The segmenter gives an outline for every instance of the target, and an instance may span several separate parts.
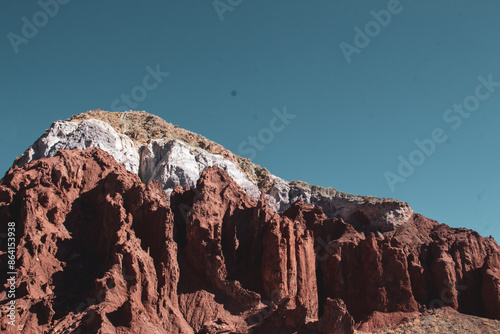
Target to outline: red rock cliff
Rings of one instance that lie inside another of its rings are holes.
[[[47,331],[94,333],[122,332],[139,333],[266,333],[298,330],[302,333],[352,333],[354,328],[369,330],[429,307],[451,306],[461,312],[500,319],[500,247],[492,240],[467,229],[454,229],[418,215],[392,232],[364,235],[338,218],[326,218],[321,209],[298,202],[280,215],[269,207],[263,197],[258,201],[252,200],[223,170],[213,167],[206,169],[195,189],[175,188],[168,206],[166,195],[156,183],[144,185],[108,154],[98,149],[62,151],[55,157],[12,168],[0,182],[0,233],[5,233],[9,220],[17,223],[17,322],[27,334]],[[0,258],[0,271],[7,272],[5,251]],[[1,286],[0,303],[7,304],[6,286]],[[2,317],[1,329],[13,331]]]

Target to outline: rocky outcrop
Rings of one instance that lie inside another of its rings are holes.
[[[143,112],[110,112],[96,110],[74,116],[70,120],[57,122],[16,161],[14,165],[21,166],[30,161],[45,157],[52,157],[59,149],[83,149],[89,147],[98,147],[108,152],[129,170],[138,174],[143,182],[158,181],[167,194],[170,194],[176,185],[194,187],[203,170],[211,166],[216,166],[226,171],[250,197],[257,200],[263,191],[270,207],[278,212],[283,212],[295,202],[299,200],[312,205],[321,207],[328,217],[338,217],[352,225],[360,232],[388,232],[404,224],[412,217],[413,212],[407,203],[392,199],[367,196],[357,196],[341,192],[334,189],[310,185],[304,182],[286,181],[269,173],[266,169],[252,163],[247,159],[235,155],[221,146],[201,136],[168,123],[156,116]]]
[[[128,136],[118,133],[108,124],[102,121],[94,119],[89,119],[79,123],[62,121],[54,122],[44,135],[41,136],[14,164],[20,166],[35,160],[45,157],[53,157],[60,150],[84,149],[90,147],[95,147],[100,148],[112,155],[117,161],[125,166],[131,172],[138,173],[140,163],[138,149],[133,142]]]
[[[17,246],[16,308],[18,329],[7,325],[7,317],[2,317],[1,330],[26,333],[55,332],[110,332],[119,327],[134,328],[134,332],[162,333],[193,333],[178,308],[177,287],[179,271],[176,259],[177,247],[173,239],[172,213],[166,202],[165,194],[157,184],[143,185],[137,176],[129,172],[109,155],[97,148],[84,151],[61,151],[53,158],[39,160],[21,168],[13,167],[4,177],[0,186],[0,228],[2,233],[6,233],[7,221],[16,222]],[[7,272],[5,252],[0,261],[3,272]],[[2,287],[0,301],[7,302],[6,290]]]
[[[404,224],[384,233],[360,232],[340,218],[327,216],[322,209],[298,200],[281,214],[272,209],[263,194],[257,201],[250,197],[225,170],[212,166],[202,172],[195,188],[176,186],[169,201],[161,186],[154,182],[144,185],[137,175],[129,172],[110,155],[97,148],[83,150],[61,151],[51,158],[43,158],[20,167],[12,167],[0,183],[0,233],[6,233],[9,221],[15,222],[17,231],[16,252],[17,324],[24,327],[13,329],[7,324],[8,318],[2,317],[1,331],[33,333],[43,332],[200,333],[352,333],[356,328],[372,330],[418,314],[427,308],[447,306],[465,313],[500,319],[500,247],[490,238],[483,238],[471,230],[451,228],[415,214]],[[9,300],[6,285],[0,287],[0,304],[6,304]],[[0,271],[7,272],[6,252],[0,254]]]
[[[318,321],[318,301],[315,266],[314,240],[311,231],[306,231],[305,226],[297,229],[296,223],[285,216],[280,215],[267,206],[264,196],[257,202],[248,196],[229,176],[225,171],[212,166],[203,173],[195,190],[183,190],[177,187],[172,196],[172,206],[178,208],[187,204],[188,214],[184,216],[186,220],[184,249],[187,261],[194,271],[235,302],[240,313],[244,310],[249,327],[258,327],[277,309],[289,311],[288,321],[280,327],[299,328],[309,322]],[[177,214],[181,214],[181,209],[173,209]],[[184,236],[178,236],[181,241]]]
[[[139,172],[140,179],[147,183],[153,181],[158,181],[169,196],[171,192],[176,186],[187,187],[194,187],[202,172],[207,168],[212,166],[216,166],[227,171],[232,178],[244,189],[249,196],[255,199],[259,198],[260,192],[257,186],[247,178],[245,174],[232,162],[219,155],[216,155],[196,147],[190,147],[186,144],[178,140],[173,139],[168,141],[160,140],[153,140],[140,148],[140,156],[141,162]]]
[[[96,147],[102,149],[110,154],[130,171],[138,174],[144,183],[158,181],[168,196],[176,185],[194,187],[203,170],[211,166],[216,166],[227,171],[231,176],[252,198],[259,199],[260,192],[256,184],[250,181],[244,173],[231,161],[219,155],[210,153],[200,148],[191,146],[175,138],[171,139],[155,139],[146,144],[132,140],[129,136],[117,133],[115,129],[107,123],[96,119],[86,119],[78,123],[73,121],[58,121],[52,124],[45,134],[36,141],[14,164],[20,166],[43,157],[52,157],[60,150],[84,149],[91,147]],[[132,138],[137,137],[131,134]]]
[[[407,203],[389,198],[376,198],[369,196],[358,196],[338,191],[332,188],[325,188],[317,186],[312,186],[304,182],[288,182],[271,174],[264,179],[262,189],[266,194],[268,200],[275,211],[282,212],[289,208],[291,205],[299,200],[311,205],[321,207],[328,217],[336,217],[341,218],[353,226],[360,232],[385,232],[394,230],[395,228],[404,224],[413,216],[414,212]]]
[[[352,333],[352,329],[354,325],[354,321],[349,314],[346,306],[342,300],[337,299],[333,300],[328,298],[324,306],[324,314],[322,318],[319,322],[317,327],[320,332],[326,334],[345,334]]]

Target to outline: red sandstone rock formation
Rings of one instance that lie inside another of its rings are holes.
[[[352,333],[355,327],[368,330],[390,325],[429,307],[449,306],[461,312],[500,319],[500,247],[492,240],[467,229],[454,229],[418,215],[392,232],[364,235],[340,219],[326,217],[321,210],[298,201],[281,215],[272,210],[262,196],[258,202],[252,199],[221,169],[212,166],[203,173],[195,189],[175,188],[168,206],[166,195],[157,184],[143,185],[137,176],[129,172],[109,155],[98,149],[62,151],[55,157],[12,168],[0,182],[0,233],[6,233],[8,221],[17,222],[17,323],[25,333],[54,332],[108,333],[116,331],[134,333],[283,333],[291,330],[303,333]],[[6,285],[0,287],[0,304],[8,303]],[[7,273],[6,255],[2,247],[0,270]],[[18,331],[7,324],[8,318],[2,317],[1,330]]]
[[[188,333],[193,332],[178,308],[177,288],[179,269],[176,259],[177,247],[172,238],[172,216],[162,189],[153,184],[144,186],[136,175],[130,173],[108,154],[96,148],[84,151],[63,151],[53,158],[39,160],[20,169],[15,167],[6,174],[0,185],[0,225],[3,233],[9,220],[16,223],[18,241],[17,252],[17,324],[19,329],[14,330],[6,324],[8,318],[2,317],[1,329],[27,333],[56,332],[111,332],[118,327],[133,328],[133,332],[154,333]],[[1,256],[2,273],[6,272],[6,253]],[[0,301],[7,301],[5,288],[1,290]]]

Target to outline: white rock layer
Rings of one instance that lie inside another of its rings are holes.
[[[89,119],[81,122],[59,121],[53,123],[49,130],[32,145],[28,149],[16,164],[20,166],[43,157],[53,157],[60,150],[84,149],[90,147],[97,147],[111,154],[117,161],[125,166],[130,171],[139,175],[143,182],[158,181],[168,195],[176,185],[194,187],[202,172],[210,166],[216,166],[227,171],[230,176],[253,198],[257,200],[260,196],[260,192],[256,184],[249,180],[243,172],[231,161],[220,156],[212,154],[200,148],[190,147],[178,140],[173,139],[168,141],[154,140],[143,146],[136,146],[128,136],[117,133],[108,123],[99,120]]]
[[[291,204],[299,200],[311,205],[321,207],[327,216],[343,218],[347,222],[352,224],[361,229],[366,228],[367,231],[391,231],[396,227],[405,223],[413,216],[414,212],[407,203],[387,198],[368,198],[361,196],[357,196],[337,191],[331,188],[324,188],[316,186],[310,186],[310,189],[293,184],[271,174],[265,182],[272,185],[266,192],[266,196],[270,204],[277,211],[282,212],[289,208]]]
[[[112,155],[118,162],[122,164],[131,172],[138,173],[140,163],[139,158],[138,149],[129,137],[118,133],[107,123],[99,120],[89,119],[80,123],[64,121],[58,121],[52,124],[49,130],[32,145],[28,149],[17,163],[20,166],[43,157],[53,157],[60,150],[84,149],[90,147],[96,147],[102,149]]]
[[[157,181],[161,184],[164,190],[169,194],[177,184],[183,187],[195,187],[198,180],[204,170],[209,167],[216,166],[227,171],[228,173],[248,195],[257,200],[260,196],[260,192],[256,184],[250,181],[244,173],[232,162],[218,155],[212,154],[202,149],[194,147],[190,147],[180,141],[172,139],[168,141],[154,140],[140,149],[141,166],[139,172],[139,176],[144,182]]]

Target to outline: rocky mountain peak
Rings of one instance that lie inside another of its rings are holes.
[[[258,200],[263,193],[271,207],[278,212],[282,212],[289,208],[291,204],[299,200],[311,205],[321,207],[327,216],[343,218],[361,232],[387,232],[408,221],[414,212],[408,204],[397,200],[367,196],[356,196],[333,189],[310,185],[300,181],[285,181],[247,159],[237,156],[223,147],[199,135],[178,127],[144,111],[114,112],[96,110],[74,116],[67,120],[55,122],[14,164],[19,166],[42,157],[52,157],[60,149],[83,149],[89,147],[98,147],[108,152],[131,172],[137,173],[143,182],[158,181],[167,194],[171,193],[175,186],[194,187],[203,170],[211,166],[217,166],[225,170],[253,199]]]

